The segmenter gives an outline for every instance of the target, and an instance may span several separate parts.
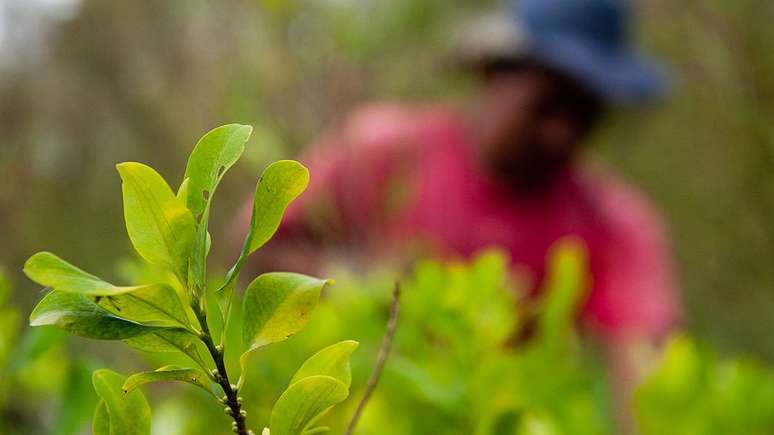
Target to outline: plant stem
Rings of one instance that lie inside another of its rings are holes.
[[[217,371],[216,381],[221,387],[225,395],[223,402],[230,409],[229,414],[234,419],[234,432],[240,435],[250,435],[253,433],[247,429],[245,415],[241,408],[241,402],[237,395],[237,389],[230,383],[224,361],[224,356],[223,347],[219,347],[215,345],[211,335],[207,321],[206,313],[195,307],[196,314],[201,324],[202,332],[201,339],[210,353],[215,364]]]
[[[401,289],[399,283],[396,283],[393,293],[393,297],[390,309],[389,319],[387,325],[386,331],[378,353],[376,364],[371,374],[363,396],[346,430],[345,435],[352,435],[367,404],[370,398],[377,386],[391,349],[397,325],[398,319]]]

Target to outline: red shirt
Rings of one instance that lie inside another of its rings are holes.
[[[595,173],[579,168],[569,168],[556,179],[545,194],[530,197],[517,195],[487,178],[477,167],[459,113],[443,108],[417,108],[386,104],[366,107],[349,118],[340,129],[312,148],[303,160],[310,168],[312,178],[309,190],[289,212],[287,224],[292,227],[301,217],[300,209],[315,205],[313,225],[324,225],[325,233],[356,242],[361,247],[379,251],[417,239],[429,240],[443,252],[468,256],[484,248],[497,246],[507,249],[515,267],[529,272],[535,289],[539,288],[544,273],[547,252],[553,243],[567,235],[583,239],[588,250],[592,287],[584,309],[584,320],[607,334],[632,333],[658,337],[676,320],[678,304],[663,227],[659,215],[639,192],[607,173]]]

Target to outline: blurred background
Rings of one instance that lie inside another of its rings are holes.
[[[127,160],[150,163],[174,184],[182,177],[185,159],[198,137],[214,126],[231,122],[253,124],[256,130],[243,160],[223,182],[213,217],[213,263],[226,264],[232,256],[216,239],[225,237],[227,225],[268,161],[296,156],[311,140],[361,102],[377,99],[462,101],[471,88],[469,78],[450,68],[447,56],[451,36],[467,16],[497,2],[476,0],[241,0],[222,2],[201,1],[0,0],[0,260],[12,290],[5,304],[15,308],[20,337],[28,314],[42,292],[20,272],[24,260],[37,250],[49,250],[109,280],[119,275],[116,259],[132,255],[123,224],[119,180],[113,164]],[[640,42],[669,63],[675,76],[674,98],[654,110],[618,114],[595,137],[590,159],[604,159],[644,190],[662,207],[669,223],[685,302],[687,331],[725,354],[749,354],[766,361],[774,360],[774,208],[774,26],[774,3],[764,0],[641,0]],[[117,359],[107,354],[119,348],[81,340],[94,350],[95,358]]]

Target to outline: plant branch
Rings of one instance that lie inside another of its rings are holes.
[[[227,413],[233,418],[234,422],[232,428],[237,435],[252,435],[252,431],[248,430],[246,424],[246,412],[241,409],[241,399],[237,395],[238,389],[230,383],[225,365],[223,347],[215,345],[210,332],[205,313],[197,307],[194,308],[202,328],[202,333],[200,337],[211,355],[216,367],[215,381],[220,385],[225,395],[221,400],[227,407]]]
[[[396,283],[393,291],[393,295],[387,327],[378,354],[376,364],[368,381],[365,391],[345,432],[345,435],[352,435],[366,406],[377,386],[383,370],[391,350],[398,320],[401,291],[400,284]]]

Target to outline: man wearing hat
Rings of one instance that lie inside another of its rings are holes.
[[[634,52],[631,42],[631,19],[627,1],[620,0],[522,0],[510,12],[471,28],[459,45],[459,58],[479,74],[482,86],[471,106],[460,109],[437,105],[419,107],[393,103],[374,104],[361,109],[310,149],[303,161],[309,165],[312,177],[310,188],[289,213],[272,255],[282,251],[281,244],[300,239],[356,248],[361,258],[416,246],[418,240],[441,253],[466,256],[488,246],[504,247],[510,254],[515,268],[527,277],[534,292],[541,287],[547,252],[556,241],[570,235],[583,241],[588,250],[592,287],[583,309],[581,324],[608,343],[611,365],[621,395],[628,395],[637,378],[632,351],[643,344],[657,342],[677,320],[678,303],[664,230],[659,214],[641,193],[602,168],[590,168],[578,159],[585,140],[611,109],[651,102],[664,94],[664,80],[658,68]],[[297,268],[299,251],[296,244],[291,251]],[[623,411],[622,426],[631,425]]]

